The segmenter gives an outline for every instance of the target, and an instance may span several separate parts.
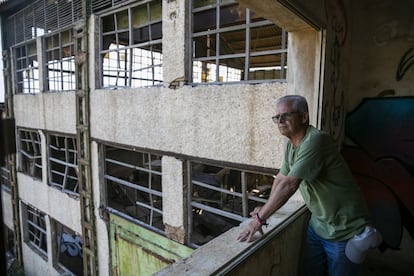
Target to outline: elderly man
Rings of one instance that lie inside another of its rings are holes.
[[[243,230],[238,237],[239,241],[252,241],[254,234],[258,231],[262,232],[262,226],[268,217],[282,206],[295,192],[299,188],[306,204],[312,215],[308,229],[307,246],[305,254],[304,271],[305,275],[323,275],[327,272],[331,275],[358,275],[362,256],[353,262],[346,257],[345,250],[347,241],[356,235],[364,233],[369,221],[369,214],[362,193],[356,184],[348,167],[338,151],[337,147],[329,135],[318,130],[309,124],[308,105],[305,98],[295,95],[281,97],[277,102],[276,113],[272,118],[278,126],[280,133],[289,139],[282,166],[274,181],[268,201],[263,207],[256,207],[251,214],[254,218]],[[366,241],[367,234],[364,234],[362,240]],[[372,237],[371,228],[367,236]],[[354,247],[349,250],[355,252]]]

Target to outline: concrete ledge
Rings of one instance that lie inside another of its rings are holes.
[[[274,238],[293,221],[299,216],[303,215],[306,211],[303,200],[297,192],[286,204],[268,219],[269,227],[263,227],[264,233],[262,237],[257,232],[255,236],[255,241],[249,243],[237,241],[237,237],[245,224],[249,223],[250,218],[243,222],[239,227],[235,227],[194,251],[191,255],[181,261],[166,268],[153,275],[209,275],[213,274],[217,275],[226,274],[240,263],[244,261]]]

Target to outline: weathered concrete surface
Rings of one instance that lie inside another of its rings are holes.
[[[44,93],[32,95],[20,94],[14,96],[14,110],[16,122],[16,126],[37,129],[46,129],[64,133],[75,134],[76,132],[76,96],[74,92],[62,92],[60,93]]]
[[[1,194],[2,208],[3,224],[5,224],[9,229],[13,229],[13,216],[12,212],[13,210],[11,198],[11,194],[3,189],[1,189]]]
[[[236,257],[245,253],[252,248],[258,240],[251,243],[241,242],[237,241],[237,237],[244,225],[251,220],[247,220],[239,227],[235,227],[194,251],[190,256],[175,264],[155,274],[159,276],[164,275],[210,275],[224,267]],[[303,201],[299,193],[296,193],[282,208],[268,219],[269,227],[263,227],[264,233],[263,239],[269,233],[276,229],[283,221],[287,219],[296,211],[304,205]],[[293,238],[284,240],[283,245],[287,243],[294,247],[298,245],[294,241],[301,243],[301,235]],[[260,239],[260,234],[256,233],[256,238]],[[290,267],[288,262],[283,265]],[[252,266],[253,271],[258,267]],[[254,275],[252,274],[238,274],[241,275]],[[277,248],[271,248],[270,250],[277,250]],[[283,273],[279,275],[291,275]],[[281,251],[281,255],[285,254]],[[301,234],[302,229],[299,229]]]
[[[160,87],[148,89],[133,89],[113,91],[109,90],[96,90],[91,93],[91,136],[97,138],[122,144],[192,156],[265,167],[280,167],[282,156],[284,140],[278,132],[277,127],[271,120],[271,116],[275,114],[275,100],[286,93],[286,84],[268,83],[257,85],[240,85],[185,87],[175,90]]]
[[[164,156],[162,159],[162,180],[163,202],[163,220],[167,237],[184,244],[185,240],[185,231],[184,227],[185,223],[184,220],[186,211],[185,208],[186,204],[183,200],[187,197],[183,194],[186,190],[183,184],[185,175],[183,175],[183,161],[169,156]]]
[[[79,233],[82,233],[80,206],[79,200],[71,197],[57,189],[39,181],[35,180],[31,177],[18,172],[17,177],[19,185],[19,195],[21,199],[25,204],[29,204],[35,207],[44,213],[45,213],[62,224],[68,226],[73,230]]]

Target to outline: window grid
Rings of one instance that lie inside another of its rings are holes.
[[[100,43],[101,65],[101,86],[107,88],[156,86],[162,84],[162,17],[162,1],[156,0],[133,6],[104,15],[100,16],[101,39]]]
[[[13,48],[15,68],[16,89],[16,93],[27,93],[34,94],[40,92],[39,81],[39,67],[37,59],[37,53],[36,42],[32,41],[19,46]]]
[[[191,0],[190,4],[191,14],[191,54],[190,61],[191,83],[198,83],[249,82],[257,83],[272,80],[286,82],[287,33],[268,20],[258,17],[248,9],[243,9],[234,1],[211,0],[207,1]]]
[[[0,167],[0,184],[3,189],[10,190],[11,187],[10,182],[10,172],[7,160],[7,158],[5,162],[6,165],[2,167]]]
[[[55,187],[70,195],[79,196],[77,165],[77,154],[76,139],[71,137],[61,136],[49,135],[48,152],[48,162],[49,164],[48,168],[49,182],[51,186]]]
[[[104,165],[105,169],[104,176],[106,191],[106,204],[109,209],[118,213],[122,216],[131,218],[141,224],[161,234],[164,234],[164,226],[162,222],[162,177],[161,156],[143,152],[138,152],[125,149],[104,146],[105,157],[104,158]]]
[[[269,195],[274,178],[271,174],[241,170],[195,162],[188,161],[188,183],[191,183],[188,192],[189,205],[188,203],[189,238],[188,243],[193,246],[197,247],[207,242],[223,233],[248,218],[250,213],[256,206],[265,204]]]
[[[74,42],[72,29],[69,29],[50,36],[45,37],[45,48],[46,59],[45,66],[47,89],[45,89],[52,92],[67,91],[73,91],[76,89],[75,74],[75,67]]]
[[[76,23],[80,19],[84,18],[84,14],[82,14],[82,0],[53,0],[39,0],[37,1],[32,1],[17,12],[6,19],[5,26],[8,30],[6,40],[9,47],[34,38],[39,37],[48,32],[53,32],[60,29],[65,28]]]
[[[34,208],[27,205],[27,221],[28,240],[29,244],[42,253],[42,254],[47,255],[47,240],[46,227],[45,214]]]
[[[42,179],[42,165],[41,142],[40,134],[36,131],[25,130],[19,129],[19,145],[20,165],[20,169],[22,172],[38,179]]]

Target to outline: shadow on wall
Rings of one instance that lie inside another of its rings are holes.
[[[386,248],[399,249],[401,243],[403,226],[407,229],[414,240],[414,97],[387,97],[385,98],[367,98],[347,116],[345,124],[345,134],[360,147],[344,147],[342,152],[365,196],[372,214],[373,222],[383,235],[384,239],[381,249],[385,250]]]

